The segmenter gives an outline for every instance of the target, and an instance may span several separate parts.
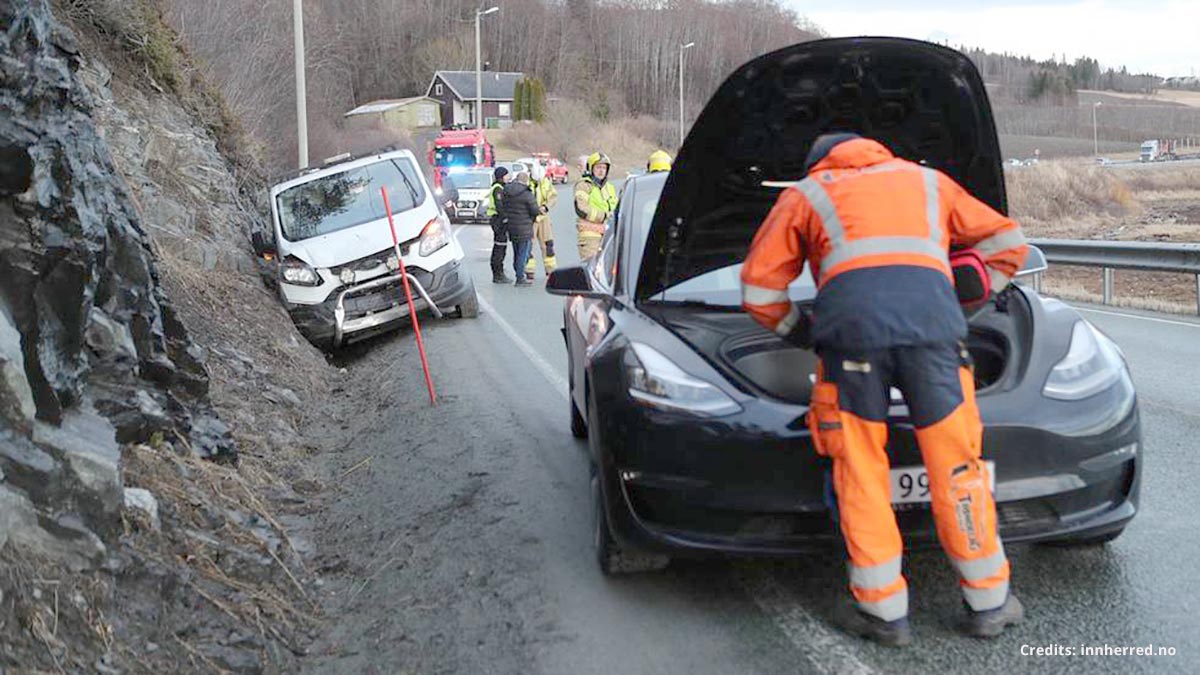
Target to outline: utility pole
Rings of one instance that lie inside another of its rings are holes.
[[[680,46],[679,53],[679,143],[681,148],[683,144],[685,135],[684,128],[684,122],[685,118],[684,109],[684,51],[694,46],[696,42],[690,42]]]
[[[303,6],[302,0],[293,0],[294,16],[294,48],[297,126],[298,132],[298,163],[300,170],[308,167],[308,139],[306,97],[305,60]]]
[[[476,11],[475,20],[475,44],[476,66],[476,98],[475,123],[476,129],[483,129],[483,124],[481,58],[481,34],[480,21],[482,16],[499,11],[499,6],[494,6],[486,10],[480,9]]]
[[[1101,101],[1096,101],[1093,106],[1093,118],[1094,140],[1094,156],[1098,158],[1099,157],[1098,144],[1098,131],[1097,110],[1101,105]]]

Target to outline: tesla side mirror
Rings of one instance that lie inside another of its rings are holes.
[[[1041,273],[1048,269],[1048,264],[1044,252],[1036,246],[1029,245],[1026,259],[1022,267],[1015,276],[1019,278]]]
[[[553,295],[590,297],[595,298],[602,297],[607,294],[593,290],[587,269],[582,266],[571,266],[560,268],[551,273],[547,280],[546,291]]]
[[[254,253],[257,257],[269,260],[273,258],[277,255],[273,242],[269,241],[266,235],[260,231],[256,231],[252,233],[252,245]]]

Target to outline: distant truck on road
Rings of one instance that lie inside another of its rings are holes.
[[[1176,141],[1172,140],[1167,140],[1151,139],[1143,142],[1140,147],[1139,162],[1146,162],[1165,161],[1174,160],[1178,158],[1176,151]]]

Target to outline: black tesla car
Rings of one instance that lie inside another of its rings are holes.
[[[814,353],[784,343],[741,311],[739,269],[751,239],[782,189],[802,177],[802,162],[813,139],[829,130],[853,130],[886,143],[900,156],[939,168],[1001,212],[1007,211],[1000,149],[983,83],[969,60],[956,51],[913,40],[856,38],[807,42],[758,58],[735,72],[714,95],[692,129],[671,173],[633,177],[627,182],[601,252],[581,267],[560,269],[548,282],[549,292],[565,296],[564,327],[569,363],[572,432],[590,441],[597,551],[605,572],[656,567],[684,552],[791,554],[828,546],[841,539],[826,508],[825,468],[814,452],[804,421],[816,361]],[[1117,537],[1137,511],[1142,448],[1136,394],[1120,349],[1070,307],[1018,282],[968,317],[978,399],[985,427],[983,458],[993,464],[1001,534],[1007,542],[1099,543]],[[936,545],[927,480],[901,395],[893,391],[889,445],[895,510],[909,546]],[[816,288],[806,273],[789,289],[794,302],[811,302]],[[1033,250],[1024,275],[1045,267],[1044,256]]]

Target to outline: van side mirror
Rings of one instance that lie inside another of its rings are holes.
[[[606,293],[593,290],[589,274],[585,266],[570,266],[560,268],[551,273],[547,279],[546,290],[550,295],[571,296],[577,296],[593,298],[606,297]]]
[[[255,256],[260,258],[269,259],[277,257],[277,252],[273,241],[268,239],[266,235],[261,231],[254,231],[251,237],[252,245]]]
[[[1044,253],[1041,249],[1032,245],[1028,245],[1028,254],[1022,267],[1014,277],[1019,278],[1041,273],[1048,269],[1048,263]]]

